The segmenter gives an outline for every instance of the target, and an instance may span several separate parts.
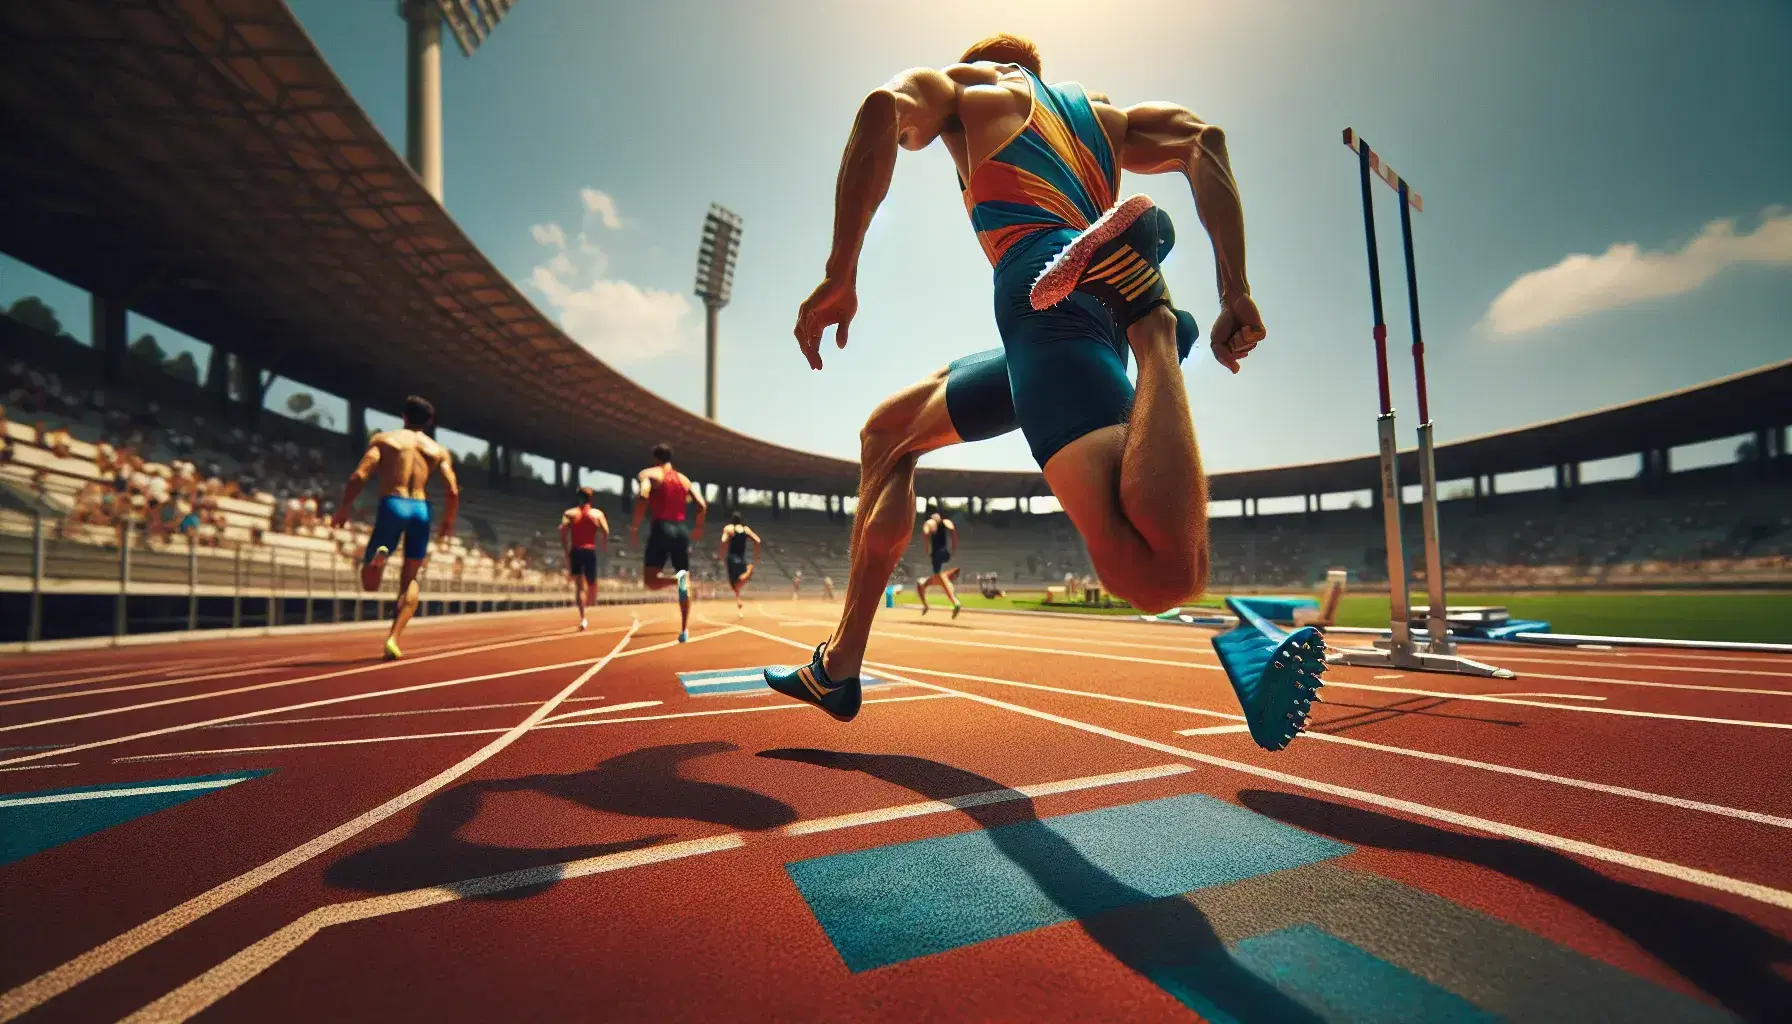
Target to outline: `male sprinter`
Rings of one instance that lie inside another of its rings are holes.
[[[680,643],[687,642],[690,605],[689,566],[689,546],[692,539],[700,539],[707,512],[707,503],[703,496],[673,464],[671,446],[661,443],[653,449],[654,466],[642,471],[637,477],[637,492],[629,536],[637,536],[643,519],[651,509],[650,534],[644,546],[643,584],[651,591],[676,585],[681,614]],[[695,526],[687,526],[686,507],[689,502],[697,506]],[[676,571],[672,580],[664,578],[662,574],[668,560]]]
[[[579,613],[579,630],[588,628],[587,606],[595,603],[597,587],[598,565],[597,551],[600,539],[607,549],[609,527],[605,514],[593,507],[594,491],[589,487],[582,487],[577,490],[578,504],[563,513],[559,528],[568,573],[573,585]]]
[[[741,597],[742,591],[754,572],[761,540],[755,532],[745,525],[743,514],[736,510],[731,516],[730,524],[724,526],[721,532],[721,545],[730,584],[736,598],[737,608],[737,618],[745,616]],[[752,558],[748,559],[747,548],[749,541],[752,546]]]
[[[956,596],[954,583],[960,571],[958,566],[946,571],[945,566],[955,555],[958,540],[954,524],[943,516],[937,507],[929,508],[930,515],[921,530],[929,545],[932,573],[930,577],[917,581],[917,593],[924,615],[930,610],[925,595],[928,584],[937,583],[942,586],[953,609],[952,617],[956,619],[962,607]]]
[[[1142,195],[1117,204],[1120,172],[1184,174],[1214,248],[1221,309],[1209,338],[1216,359],[1231,371],[1267,335],[1246,279],[1242,209],[1221,131],[1177,105],[1152,102],[1122,109],[1074,84],[1046,86],[1034,44],[1004,34],[975,44],[951,68],[909,70],[869,95],[859,110],[839,172],[834,240],[823,281],[801,306],[795,335],[812,369],[821,370],[821,337],[830,325],[841,349],[857,307],[856,270],[867,227],[890,185],[898,152],[942,140],[953,159],[974,230],[995,271],[995,312],[1004,350],[966,357],[880,404],[862,431],[861,484],[846,607],[840,625],[804,667],[765,675],[771,687],[849,721],[860,707],[859,671],[880,585],[900,558],[912,530],[913,472],[918,455],[953,443],[994,436],[1019,423],[1052,491],[1085,539],[1099,573],[1115,592],[1143,610],[1160,611],[1202,590],[1208,570],[1205,485],[1179,363],[1193,343],[1188,317],[1174,311],[1158,268],[1169,239],[1168,220]],[[1304,723],[1303,694],[1232,679],[1249,718]],[[1139,363],[1137,389],[1126,380],[1127,349]],[[1005,360],[1005,381],[991,371]]]
[[[425,432],[434,426],[435,410],[427,400],[410,395],[404,404],[402,429],[376,434],[347,483],[331,522],[338,530],[346,524],[354,502],[370,478],[378,471],[380,500],[376,521],[363,559],[362,586],[368,593],[378,589],[388,557],[403,537],[404,551],[395,617],[383,648],[388,661],[403,657],[397,640],[419,605],[418,576],[428,555],[430,513],[425,490],[433,472],[439,469],[446,489],[439,537],[445,542],[451,535],[458,511],[459,489],[449,452]]]

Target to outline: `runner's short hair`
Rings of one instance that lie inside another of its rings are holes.
[[[652,455],[656,464],[664,464],[670,462],[673,456],[673,449],[669,444],[663,443],[655,445],[652,451]]]
[[[738,511],[734,511],[731,516],[731,524],[738,526],[744,525],[744,517],[742,513]]]
[[[931,504],[931,503],[926,506],[926,514],[929,516],[938,515],[942,515],[940,508],[937,504]]]
[[[979,41],[966,50],[960,59],[960,63],[972,63],[983,61],[1005,64],[1016,64],[1026,69],[1037,77],[1042,74],[1038,48],[1033,41],[1017,35],[1001,33]]]
[[[433,422],[436,414],[433,405],[421,396],[411,395],[405,401],[403,412],[403,420],[406,427],[415,428],[427,426]]]
[[[593,488],[587,486],[578,488],[576,494],[581,504],[589,504],[593,502],[594,498],[594,492]]]

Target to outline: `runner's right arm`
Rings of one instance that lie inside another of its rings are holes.
[[[634,504],[629,536],[638,537],[639,528],[645,516],[648,505],[649,492],[652,486],[652,480],[649,470],[644,470],[637,476],[637,492]]]
[[[570,564],[571,543],[570,534],[570,528],[573,515],[571,510],[564,512],[559,525],[559,534],[562,542],[563,558]]]
[[[357,466],[348,479],[342,497],[332,518],[332,527],[341,529],[348,520],[354,501],[377,469],[381,458],[377,444],[370,444]]]
[[[836,325],[836,347],[845,347],[850,322],[856,313],[856,273],[861,249],[873,215],[889,190],[899,149],[921,150],[937,138],[956,116],[960,86],[939,69],[919,68],[904,72],[865,98],[855,119],[837,178],[833,241],[822,284],[802,303],[795,334],[812,369],[821,369],[820,338],[826,327]]]
[[[680,474],[686,487],[689,498],[697,507],[695,522],[692,531],[693,539],[700,538],[706,521],[708,506],[707,501],[699,489],[688,478]]]

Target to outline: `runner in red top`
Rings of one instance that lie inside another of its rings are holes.
[[[662,443],[652,450],[656,465],[639,473],[630,536],[637,536],[641,522],[651,509],[650,531],[644,547],[643,584],[652,591],[676,585],[681,613],[680,643],[687,641],[690,603],[689,572],[689,545],[692,538],[700,538],[707,512],[707,503],[700,491],[672,465],[672,447]],[[695,503],[697,509],[695,526],[686,523],[686,503]],[[662,574],[668,560],[676,571],[673,579],[666,579]]]
[[[590,487],[582,487],[577,491],[578,505],[564,512],[559,528],[568,571],[573,583],[579,614],[579,629],[584,630],[588,625],[586,610],[588,605],[595,603],[598,568],[597,550],[600,540],[607,550],[609,527],[606,517],[592,505],[594,493]]]

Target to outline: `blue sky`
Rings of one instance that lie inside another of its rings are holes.
[[[689,294],[701,217],[712,200],[740,212],[746,224],[733,304],[722,314],[721,418],[731,426],[785,444],[852,458],[858,425],[881,396],[960,355],[1000,344],[991,322],[987,265],[971,236],[944,151],[906,153],[866,246],[851,347],[809,372],[790,337],[797,305],[818,280],[828,243],[834,177],[850,120],[861,97],[906,66],[947,63],[973,39],[1000,29],[1038,40],[1047,81],[1078,80],[1122,103],[1171,99],[1225,129],[1246,206],[1251,279],[1272,334],[1236,378],[1197,354],[1187,375],[1198,432],[1210,472],[1371,452],[1374,388],[1361,217],[1354,166],[1338,132],[1354,125],[1427,199],[1415,226],[1434,415],[1441,440],[1526,424],[1705,380],[1792,356],[1792,63],[1783,59],[1792,7],[1764,0],[1699,7],[1682,3],[1189,2],[1113,3],[1102,20],[1070,0],[717,4],[692,0],[631,4],[522,0],[472,61],[445,47],[446,207],[467,232],[544,310],[633,379],[689,408],[702,408],[702,309]],[[397,148],[403,145],[403,28],[391,5],[292,0],[294,11],[341,79]],[[1122,192],[1147,191],[1177,219],[1180,245],[1165,271],[1178,301],[1207,323],[1215,313],[1210,255],[1182,179],[1127,177]],[[1395,198],[1376,188],[1402,436],[1411,438],[1413,400]],[[937,465],[1029,469],[1026,445],[1015,436],[930,456]],[[0,301],[34,290],[32,275],[6,263]],[[85,325],[85,308],[64,311],[71,326]]]

